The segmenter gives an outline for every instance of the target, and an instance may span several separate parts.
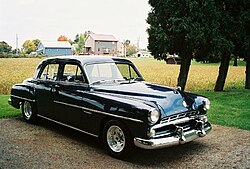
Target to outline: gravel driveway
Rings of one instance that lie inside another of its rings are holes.
[[[213,125],[213,130],[208,136],[194,141],[184,145],[157,150],[143,150],[138,148],[130,157],[124,160],[118,160],[108,156],[102,145],[98,139],[89,136],[56,124],[43,120],[40,121],[39,125],[32,125],[25,122],[20,118],[13,118],[9,119],[0,119],[0,169],[11,168],[16,168],[20,169],[25,168],[83,168],[250,168],[250,132],[233,128],[219,126]]]

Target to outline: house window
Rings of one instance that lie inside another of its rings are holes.
[[[98,52],[100,52],[100,48],[98,48]]]

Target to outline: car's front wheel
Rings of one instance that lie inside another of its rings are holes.
[[[37,118],[36,107],[34,105],[27,101],[24,101],[22,104],[22,111],[23,117],[25,120],[26,121],[32,123],[33,123],[37,122]]]
[[[128,155],[131,150],[132,142],[130,134],[126,126],[123,124],[121,122],[112,120],[112,121],[107,122],[104,128],[103,133],[103,140],[104,144],[110,155],[116,158],[122,158],[126,156],[124,155]]]

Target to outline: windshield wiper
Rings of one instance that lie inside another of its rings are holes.
[[[111,80],[103,79],[104,80],[99,80],[92,83],[92,85],[104,83],[114,83],[122,81],[124,81],[124,79],[115,79]]]
[[[134,78],[128,79],[129,82],[142,81],[144,79],[141,77],[138,77]]]

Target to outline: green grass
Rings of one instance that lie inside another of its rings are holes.
[[[236,89],[238,90],[233,90],[222,92],[213,92],[209,91],[203,92],[199,92],[199,94],[201,94],[209,98],[211,102],[211,110],[209,110],[208,115],[209,119],[212,123],[213,124],[218,124],[220,125],[234,127],[247,130],[250,130],[250,103],[249,105],[250,92],[249,90],[241,89],[240,90]]]
[[[207,63],[197,62],[194,60],[192,60],[191,65],[195,65],[206,66],[220,66],[220,62],[216,63]],[[242,60],[238,60],[237,64],[238,62],[238,66],[246,66],[246,62]],[[232,59],[230,62],[230,66],[233,66],[234,61]]]
[[[22,115],[21,114],[21,113],[20,109],[16,109],[9,105],[8,103],[9,95],[0,95],[0,118],[14,117]]]
[[[205,96],[209,98],[211,102],[211,110],[209,110],[208,115],[210,121],[214,124],[239,128],[241,129],[250,130],[250,103],[248,99],[250,98],[250,91],[244,89],[236,90],[229,90],[231,91],[220,92],[204,91],[200,91],[197,93]],[[21,111],[12,107],[12,106],[8,105],[8,101],[9,95],[0,95],[0,118],[12,117],[19,116],[21,115]]]
[[[139,62],[143,61],[145,63],[155,64],[164,63],[165,65],[165,61],[161,60],[157,60],[153,58],[127,58],[129,59],[133,62],[138,62],[139,60]],[[220,66],[220,62],[216,63],[205,63],[197,62],[194,60],[192,60],[191,65],[206,66]],[[246,66],[246,62],[242,60],[238,60],[238,66]],[[234,61],[232,59],[230,62],[230,66],[233,66]]]

